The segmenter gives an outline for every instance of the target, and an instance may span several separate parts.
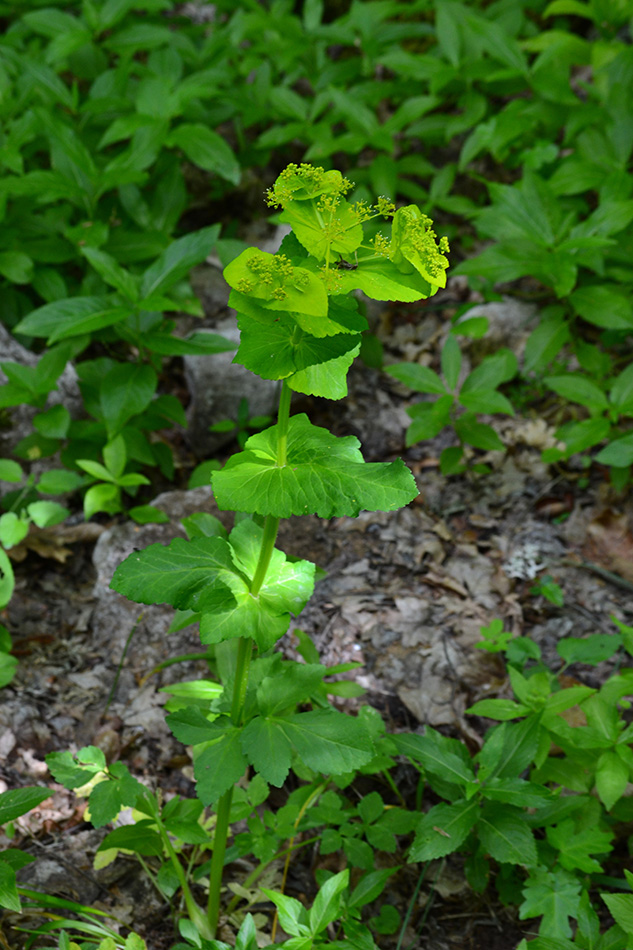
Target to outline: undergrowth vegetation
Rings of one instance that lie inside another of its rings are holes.
[[[631,666],[633,630],[614,618],[618,634],[560,641],[561,668],[549,669],[532,640],[512,637],[497,620],[483,630],[482,648],[503,655],[515,699],[482,700],[469,710],[485,738],[479,753],[437,731],[389,736],[369,705],[356,718],[333,710],[327,697],[360,692],[330,679],[310,640],[298,631],[303,664],[285,661],[271,649],[310,597],[316,568],[274,549],[278,520],[296,514],[354,517],[361,509],[393,511],[416,496],[414,480],[402,462],[365,464],[356,443],[289,414],[291,392],[344,399],[347,373],[369,330],[353,290],[379,301],[417,302],[444,287],[449,239],[452,266],[487,303],[509,294],[538,306],[522,358],[502,347],[465,372],[460,338],[485,339],[489,323],[461,304],[436,362],[390,365],[389,374],[423,398],[408,407],[407,446],[453,429],[439,463],[445,476],[486,472],[482,453],[505,449],[493,420],[548,404],[557,440],[542,460],[575,477],[595,464],[619,493],[630,490],[633,455],[633,96],[632,0],[351,0],[248,0],[181,6],[169,0],[0,1],[0,286],[3,335],[29,349],[32,361],[3,360],[0,404],[4,429],[18,407],[32,407],[33,428],[0,463],[0,609],[9,603],[15,583],[10,555],[31,528],[56,525],[79,507],[85,517],[126,515],[141,523],[165,518],[150,502],[156,477],[177,482],[179,462],[161,431],[187,424],[183,404],[166,377],[167,360],[233,350],[233,344],[208,330],[181,332],[204,313],[188,282],[191,269],[215,253],[223,266],[242,335],[235,360],[261,377],[282,383],[277,423],[236,406],[239,451],[222,467],[210,462],[189,484],[211,477],[218,506],[239,514],[230,535],[208,514],[187,519],[188,539],[138,552],[118,569],[113,586],[134,600],[174,605],[177,625],[197,622],[210,659],[210,678],[175,690],[167,711],[174,736],[194,747],[198,797],[167,802],[94,747],[49,755],[51,775],[86,798],[94,827],[104,827],[130,807],[135,821],[107,833],[96,859],[104,864],[121,850],[135,853],[160,894],[172,901],[182,949],[225,950],[215,933],[225,913],[243,950],[276,940],[256,904],[273,902],[289,949],[402,947],[418,893],[403,918],[386,896],[403,862],[419,864],[421,881],[432,863],[456,854],[475,893],[494,885],[502,902],[517,906],[534,950],[620,950],[633,947],[633,881],[625,867],[632,816],[631,669],[618,669],[597,689],[560,678],[568,664],[594,665],[612,657]],[[30,857],[12,847],[0,854],[0,904],[15,913],[24,901],[58,915],[39,935],[61,930],[58,947],[141,950],[141,937],[122,938],[94,910],[23,888],[14,876]],[[318,841],[320,854],[343,853],[346,869],[317,871],[318,890],[310,908],[266,884],[270,864]],[[272,221],[293,227],[274,256],[244,244],[242,227],[266,191]],[[0,794],[0,823],[11,823],[46,797],[47,789],[25,788]],[[256,858],[256,871],[225,905],[220,900],[223,867],[244,854]],[[0,687],[16,673],[9,631],[0,624]],[[82,407],[72,413],[56,392],[68,371],[76,372]],[[416,776],[412,797],[398,792],[392,773],[405,756]],[[268,806],[270,786],[282,786],[291,768],[298,784],[278,810]],[[375,854],[389,854],[391,863],[378,869]]]

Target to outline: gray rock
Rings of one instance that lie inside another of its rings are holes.
[[[224,433],[210,432],[209,426],[227,419],[236,419],[239,404],[243,398],[247,399],[250,415],[273,415],[276,410],[279,388],[279,383],[261,378],[238,364],[232,362],[233,354],[229,352],[207,356],[184,356],[185,377],[191,396],[191,402],[188,408],[188,437],[192,448],[198,458],[209,457],[234,438],[235,432]],[[234,316],[216,325],[215,331],[239,344],[239,332]]]

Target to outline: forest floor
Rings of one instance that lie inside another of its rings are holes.
[[[450,435],[404,450],[407,392],[382,372],[357,363],[350,375],[350,398],[339,404],[305,398],[296,406],[339,435],[358,435],[367,461],[387,461],[401,454],[416,476],[421,494],[411,506],[397,513],[365,513],[356,519],[292,519],[283,525],[278,544],[287,553],[311,559],[327,572],[297,624],[312,637],[326,665],[353,660],[364,664],[355,679],[367,690],[365,698],[344,703],[347,709],[365,700],[381,711],[389,730],[415,730],[427,724],[464,740],[474,754],[489,724],[465,713],[468,706],[485,697],[512,695],[500,657],[476,648],[482,627],[499,617],[508,631],[533,638],[554,671],[562,665],[555,646],[563,636],[615,632],[610,615],[633,624],[633,510],[609,490],[604,471],[556,471],[540,462],[541,449],[552,443],[555,424],[528,406],[523,418],[492,420],[508,449],[476,458],[489,464],[489,474],[441,477],[437,460]],[[149,950],[169,948],[174,936],[169,912],[131,855],[97,871],[92,860],[104,833],[83,821],[84,802],[52,782],[43,757],[52,751],[97,744],[112,759],[122,758],[135,776],[169,794],[193,794],[191,759],[186,749],[172,737],[164,722],[165,685],[206,675],[206,665],[199,660],[152,671],[168,657],[201,650],[193,627],[167,637],[171,608],[140,608],[107,589],[115,566],[134,548],[184,535],[179,518],[200,509],[216,514],[229,525],[230,516],[217,512],[210,489],[164,491],[153,503],[168,514],[168,523],[140,527],[120,517],[33,532],[18,552],[16,593],[2,619],[10,629],[20,663],[14,682],[0,692],[0,790],[31,784],[49,784],[52,797],[18,823],[13,843],[38,858],[20,874],[25,884],[93,906],[107,908],[146,938]],[[492,888],[484,898],[474,895],[466,883],[461,858],[432,864],[418,896],[406,942],[430,950],[511,950],[533,927],[501,904]],[[437,355],[456,299],[465,292],[457,281],[431,308],[394,306],[373,315],[375,332],[384,343],[387,362]],[[419,868],[404,864],[383,897],[404,911],[415,889]],[[287,891],[298,896],[312,893],[312,869],[323,859],[310,852],[292,864]],[[614,668],[606,662],[597,667],[574,667],[565,674],[597,687]],[[545,574],[562,590],[562,605],[555,606],[538,591]],[[6,946],[18,946],[15,926],[24,926],[24,918],[5,916]],[[238,883],[250,870],[244,860],[229,871]],[[291,631],[279,647],[295,656]],[[186,439],[175,433],[174,446],[187,455]],[[272,867],[269,887],[280,884],[280,868]],[[411,779],[404,768],[398,775],[404,790]],[[518,332],[510,344],[520,349],[524,337]],[[398,856],[379,856],[376,861],[395,862]]]

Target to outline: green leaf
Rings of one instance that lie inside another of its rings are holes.
[[[605,855],[611,852],[612,848],[613,832],[596,827],[584,826],[577,828],[573,819],[570,818],[546,829],[546,837],[550,845],[559,851],[558,862],[563,867],[571,871],[578,869],[586,873],[601,873],[602,869],[601,863],[591,856],[592,854]]]
[[[550,790],[531,781],[518,778],[494,778],[483,784],[482,793],[485,798],[492,801],[497,801],[523,808],[542,808],[551,800],[552,796]]]
[[[21,284],[27,284],[32,280],[33,274],[33,260],[25,253],[18,251],[0,251],[0,274],[12,283]]]
[[[197,795],[204,805],[209,805],[215,802],[230,788],[234,786],[244,774],[248,764],[241,748],[241,730],[230,726],[210,747],[206,748],[195,757],[194,773],[197,781]]]
[[[0,794],[0,826],[14,820],[39,805],[51,795],[50,789],[32,786],[26,786],[21,788],[7,791]]]
[[[216,173],[236,186],[240,184],[241,168],[238,160],[233,151],[224,139],[216,132],[202,124],[195,124],[183,123],[172,130],[166,142],[167,146],[180,148],[191,162],[204,170]]]
[[[153,523],[160,524],[169,522],[169,517],[162,510],[150,505],[142,505],[133,507],[128,511],[128,515],[138,524],[148,524]]]
[[[244,729],[242,733],[242,749],[248,761],[267,782],[277,787],[281,787],[288,774],[292,759],[292,745],[282,729],[276,722],[260,717],[255,717]]]
[[[485,357],[480,364],[468,375],[461,388],[460,395],[478,392],[488,392],[495,389],[503,383],[512,379],[516,374],[518,366],[516,357],[509,349],[501,348],[495,354]]]
[[[109,439],[113,439],[132,416],[142,413],[149,405],[156,390],[157,376],[152,367],[145,364],[122,363],[115,366],[104,376],[100,387],[99,402],[107,430]]]
[[[520,809],[507,805],[488,805],[484,807],[478,826],[478,834],[484,848],[493,858],[501,863],[519,864],[530,867],[537,864],[536,844],[532,831],[525,823],[524,814]]]
[[[568,939],[572,934],[568,918],[576,917],[580,899],[581,884],[575,875],[564,869],[549,871],[542,867],[532,870],[523,891],[524,900],[519,909],[520,920],[542,916],[540,928],[548,937]]]
[[[610,658],[617,652],[621,645],[621,639],[617,635],[607,634],[594,634],[584,638],[566,637],[558,642],[556,649],[559,654],[567,664],[580,663],[594,666]]]
[[[581,374],[568,374],[564,375],[545,377],[544,381],[551,389],[571,402],[585,406],[592,410],[601,410],[607,408],[608,403],[605,393],[594,383]]]
[[[466,764],[459,756],[441,747],[429,737],[415,734],[400,733],[391,737],[400,754],[406,755],[420,763],[424,769],[450,782],[463,787],[476,778],[471,766]]]
[[[83,478],[79,473],[63,469],[54,469],[43,473],[37,485],[38,492],[45,494],[51,494],[55,495],[73,491],[80,487],[83,482]]]
[[[48,438],[62,439],[66,437],[71,420],[70,413],[67,408],[62,405],[56,405],[34,417],[33,422],[34,427],[43,435]]]
[[[312,425],[305,414],[299,414],[290,419],[288,431],[287,460],[283,468],[277,465],[277,426],[250,437],[245,444],[245,451],[232,455],[222,471],[212,474],[212,482],[218,506],[223,509],[270,514],[284,518],[294,514],[317,514],[321,517],[357,516],[360,510],[393,510],[411,501],[418,494],[412,475],[401,460],[390,463],[364,463],[356,437],[337,438],[326,430]]]
[[[614,440],[596,455],[596,461],[601,464],[612,465],[618,467],[626,467],[633,463],[633,433],[630,433]]]
[[[211,586],[217,584],[230,601],[234,599],[224,581],[224,574],[233,574],[235,570],[229,545],[226,541],[218,537],[208,538],[198,538],[188,542],[178,537],[168,545],[154,544],[129,556],[115,571],[111,585],[114,590],[134,601],[147,604],[166,603],[180,609],[199,609],[201,604],[206,604]]]
[[[97,852],[116,848],[125,849],[144,856],[163,857],[163,847],[160,835],[154,828],[151,821],[141,820],[132,825],[126,825],[115,829],[105,836],[98,848]]]
[[[5,548],[9,549],[20,543],[27,535],[29,529],[28,520],[20,518],[13,512],[7,512],[0,517],[0,544]]]
[[[611,810],[614,805],[623,795],[629,781],[629,768],[615,751],[606,750],[601,755],[596,766],[596,772],[595,779],[597,792],[607,811]]]
[[[313,935],[319,934],[339,916],[342,892],[346,889],[349,883],[349,869],[345,869],[329,878],[321,887],[318,892],[308,916],[310,930]]]
[[[464,407],[471,411],[489,414],[502,413],[510,415],[514,415],[514,409],[508,399],[500,393],[496,391],[475,391],[464,394],[463,388],[459,395],[458,400]]]
[[[256,569],[263,530],[251,521],[243,521],[233,531],[228,542],[220,537],[202,537],[187,541],[178,538],[166,547],[157,544],[133,554],[117,568],[112,583],[115,590],[140,603],[169,603],[176,608],[203,611],[200,630],[202,643],[216,643],[231,637],[244,636],[255,638],[261,649],[267,649],[287,630],[291,611],[299,614],[312,592],[314,581],[314,565],[306,561],[289,562],[282,552],[274,549],[264,582],[257,597],[251,595],[249,586]]]
[[[76,336],[109,326],[121,321],[129,315],[129,308],[119,306],[114,302],[115,298],[108,296],[83,296],[54,301],[34,310],[19,322],[14,331],[28,336],[47,337],[48,345],[60,340]]]
[[[458,381],[461,368],[461,350],[458,342],[454,336],[448,336],[441,353],[441,360],[442,372],[446,380],[448,388],[452,391],[456,388]]]
[[[17,887],[15,870],[4,861],[0,860],[0,906],[17,913],[20,913],[22,909]]]
[[[15,461],[7,459],[0,459],[0,481],[18,483],[22,480],[23,474],[21,466]]]
[[[602,899],[606,904],[611,914],[618,925],[624,930],[627,935],[633,934],[633,895],[629,894],[622,895],[618,894],[601,894]]]
[[[385,372],[392,376],[408,387],[418,392],[444,395],[446,391],[445,387],[438,375],[428,367],[412,363],[400,363],[385,368]]]
[[[524,358],[524,366],[525,372],[537,372],[543,370],[558,354],[564,345],[571,337],[569,326],[563,314],[556,312],[549,317],[545,316],[540,320],[538,325],[530,335],[526,343]]]
[[[173,242],[148,269],[143,276],[141,284],[141,299],[149,298],[150,296],[163,293],[188,274],[193,266],[202,262],[210,253],[219,234],[220,225],[214,225],[187,235]]]
[[[461,442],[468,444],[476,448],[487,451],[493,450],[504,451],[504,445],[496,432],[490,425],[476,421],[472,413],[466,413],[457,419],[454,424],[455,430]]]
[[[111,255],[95,247],[85,245],[79,249],[83,255],[106,283],[113,287],[133,304],[138,300],[139,293],[138,282],[132,274],[122,268]]]
[[[285,718],[276,720],[304,763],[310,768],[326,774],[339,774],[354,771],[372,759],[374,752],[372,740],[363,722],[330,709],[325,709],[302,713],[297,713]]]
[[[161,355],[173,356],[192,355],[208,355],[235,350],[235,343],[217,334],[205,331],[198,331],[185,338],[176,337],[168,333],[151,333],[143,336],[143,343],[152,352]]]
[[[501,721],[514,719],[523,717],[530,713],[529,707],[508,699],[489,699],[479,701],[465,711],[469,714],[477,715]]]
[[[320,276],[305,267],[293,264],[285,254],[273,255],[252,247],[246,249],[226,267],[223,273],[227,283],[244,298],[254,298],[259,307],[270,313],[269,322],[273,322],[279,311],[310,315],[325,318],[328,312],[328,297],[324,283]],[[310,332],[315,331],[309,326],[303,328]],[[243,307],[241,312],[249,312]]]
[[[359,341],[355,335],[345,333],[319,338],[305,333],[298,335],[296,331],[296,322],[282,313],[275,323],[265,326],[249,318],[242,317],[237,321],[241,334],[241,343],[234,360],[265,379],[283,379],[314,365],[326,363],[358,348]],[[318,393],[325,396],[329,393]]]
[[[37,527],[44,528],[60,524],[70,513],[68,509],[54,502],[42,500],[30,503],[27,507],[27,511],[29,516]]]
[[[570,297],[570,301],[581,316],[590,323],[605,329],[624,330],[633,328],[633,304],[629,297],[620,292],[617,285],[597,284],[592,286],[580,287]]]
[[[459,802],[450,805],[442,803],[431,808],[422,819],[416,830],[416,836],[409,854],[409,860],[423,862],[445,856],[459,850],[479,817],[479,805],[476,799]]]

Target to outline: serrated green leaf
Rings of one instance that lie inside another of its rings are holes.
[[[152,856],[163,857],[163,847],[160,835],[154,828],[151,821],[142,820],[132,825],[126,825],[115,829],[104,837],[97,851],[107,850],[113,848],[121,848],[146,856]]]
[[[248,761],[267,782],[277,787],[281,787],[286,778],[289,771],[292,758],[292,745],[282,729],[276,722],[262,717],[255,717],[242,731],[241,747]]]
[[[453,853],[461,847],[479,817],[479,803],[474,800],[458,802],[450,805],[442,803],[431,808],[421,821],[416,830],[416,836],[409,855],[409,861],[429,861]]]
[[[564,869],[558,869],[553,872],[539,866],[532,871],[523,890],[524,900],[519,909],[519,915],[521,920],[542,916],[540,928],[547,937],[568,939],[572,934],[568,918],[576,916],[580,900],[581,883],[576,876]]]
[[[605,855],[612,851],[611,843],[614,836],[611,831],[584,825],[578,828],[575,821],[570,818],[546,829],[547,841],[559,851],[558,862],[563,867],[571,871],[578,869],[586,873],[602,873],[602,864],[590,856],[593,854]]]
[[[537,864],[536,843],[532,832],[526,824],[521,810],[508,805],[484,806],[478,826],[478,834],[484,848],[493,858],[501,863],[519,864],[530,867]]]
[[[395,744],[400,754],[406,755],[421,763],[424,769],[450,782],[463,787],[475,779],[474,771],[463,760],[453,753],[445,749],[440,748],[430,737],[413,734],[401,733],[392,736],[392,740]]]
[[[244,774],[248,764],[241,747],[241,728],[230,727],[209,747],[204,749],[195,757],[194,772],[197,782],[197,795],[204,805],[209,805],[215,802],[230,788],[234,786]]]
[[[606,750],[600,757],[597,764],[595,777],[596,785],[596,791],[608,812],[614,805],[623,795],[629,781],[629,768],[616,752],[611,750]]]
[[[310,712],[294,714],[286,718],[276,718],[277,722],[304,762],[309,768],[328,774],[340,774],[353,771],[371,760],[374,753],[372,740],[365,725],[359,720],[331,710],[315,710]]]
[[[353,437],[337,438],[326,430],[312,425],[305,414],[299,414],[290,419],[288,431],[287,460],[284,466],[277,466],[277,426],[248,438],[244,451],[231,457],[222,471],[213,474],[212,482],[218,506],[224,510],[238,510],[286,518],[293,514],[317,514],[321,517],[357,516],[361,509],[392,511],[414,499],[418,493],[412,475],[401,460],[390,463],[364,463],[357,440]]]

